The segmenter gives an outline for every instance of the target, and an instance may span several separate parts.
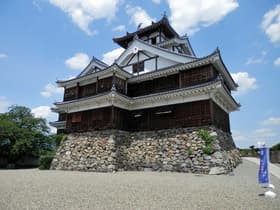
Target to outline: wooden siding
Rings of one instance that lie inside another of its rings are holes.
[[[179,87],[179,75],[178,74],[174,75],[159,78],[152,80],[134,84],[128,84],[128,96],[133,97],[145,95],[155,93],[171,90],[180,88]]]
[[[109,78],[106,78],[98,80],[98,93],[106,92],[111,90],[112,86],[112,77],[107,77]]]
[[[172,128],[188,127],[197,126],[210,125],[211,123],[210,104],[209,100],[203,100],[205,101],[200,101],[188,103],[153,108],[141,110],[132,111],[130,115],[130,121],[129,125],[130,125],[129,129],[134,131],[139,130],[154,130]]]
[[[73,100],[79,98],[91,96],[100,93],[110,91],[114,82],[115,84],[116,90],[122,94],[126,94],[131,97],[141,96],[156,93],[172,90],[176,89],[195,85],[207,82],[212,80],[217,77],[217,70],[211,65],[207,65],[202,67],[192,69],[180,72],[180,73],[151,80],[138,83],[128,84],[126,89],[126,81],[118,77],[110,77],[98,80],[97,83],[93,83],[88,85],[82,86],[77,85],[76,87],[65,89],[64,100],[65,101]]]
[[[212,65],[208,65],[201,67],[187,70],[185,71],[180,72],[180,81],[181,87],[186,87],[195,85],[207,82],[212,80],[217,76],[217,72]]]
[[[126,81],[118,77],[115,77],[115,85],[117,92],[124,94],[126,93]]]
[[[88,85],[82,86],[80,86],[80,93],[79,97],[86,97],[91,96],[96,94],[96,83],[93,83]]]
[[[77,97],[76,98],[77,87],[73,87],[65,89],[64,94],[64,101],[68,101],[76,99]]]
[[[67,114],[65,113],[60,113],[58,117],[58,121],[66,121],[67,118]]]
[[[72,113],[67,116],[66,128],[67,132],[84,132],[94,130],[113,129],[117,129],[133,131],[148,130],[154,130],[172,128],[188,127],[210,125],[212,124],[210,109],[210,100],[203,100],[205,101],[200,101],[188,103],[173,105],[156,108],[145,109],[141,110],[129,111],[115,107],[108,107],[82,112]]]
[[[229,114],[227,113],[223,110],[215,103],[212,101],[211,100],[212,111],[213,125],[217,126],[216,127],[221,129],[226,132],[230,132],[230,123]]]
[[[110,91],[112,87],[113,77],[109,77],[107,78],[101,79],[96,83],[92,83],[87,85],[81,86],[78,84],[74,87],[69,88],[65,89],[64,96],[64,101],[68,101],[85,97],[87,97],[95,95],[99,93]],[[125,91],[125,81],[121,79],[116,77],[116,88],[118,92],[124,93]],[[97,89],[96,84],[98,84],[98,88]]]

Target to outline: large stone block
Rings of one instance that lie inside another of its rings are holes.
[[[203,150],[205,143],[199,134],[199,128],[184,128],[152,131],[130,132],[115,130],[96,131],[92,132],[71,134],[67,136],[67,140],[63,142],[56,154],[50,169],[75,170],[95,171],[106,172],[112,172],[116,170],[142,170],[167,171],[206,173],[228,173],[241,162],[238,149],[236,149],[231,135],[213,127],[203,127],[203,129],[208,130],[209,134],[215,138],[215,142],[213,142],[214,154],[204,154]]]

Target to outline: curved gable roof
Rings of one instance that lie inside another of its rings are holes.
[[[93,56],[90,62],[84,69],[77,77],[80,77],[85,75],[92,72],[89,72],[95,67],[96,67],[101,70],[107,68],[108,66],[108,65],[100,60]]]
[[[155,45],[151,45],[147,43],[146,42],[134,37],[134,39],[133,41],[125,51],[120,55],[116,61],[117,65],[121,65],[121,63],[125,58],[133,53],[133,49],[136,47],[140,50],[144,50],[151,53],[167,59],[172,60],[179,63],[186,63],[198,59],[192,56],[180,53],[177,53],[172,51]]]
[[[132,33],[127,33],[125,36],[113,38],[113,41],[121,46],[121,47],[126,48],[128,47],[128,43],[132,41],[134,36],[136,35],[141,38],[141,37],[151,33],[159,29],[169,38],[179,37],[178,33],[175,31],[169,23],[168,19],[167,18],[165,14],[162,19],[156,23],[152,22],[152,24],[146,27],[140,29]]]

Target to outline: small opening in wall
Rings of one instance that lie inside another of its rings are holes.
[[[156,115],[161,115],[173,113],[172,112],[171,110],[166,110],[168,111],[162,111],[156,112]]]
[[[157,40],[156,37],[152,37],[154,38],[151,38],[151,44],[155,45]]]
[[[136,73],[144,71],[144,61],[143,61],[133,64],[132,69],[133,67],[133,73]]]
[[[138,118],[142,116],[142,114],[136,114],[135,113],[134,118]]]

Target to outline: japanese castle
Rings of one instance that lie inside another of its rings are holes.
[[[128,131],[143,131],[206,126],[213,126],[230,134],[230,124],[229,113],[238,110],[240,106],[231,95],[231,91],[236,90],[237,86],[224,63],[218,49],[209,55],[200,58],[196,56],[187,36],[182,37],[173,29],[165,15],[162,19],[136,31],[112,40],[125,50],[111,66],[93,57],[87,67],[74,79],[57,81],[58,86],[65,88],[63,102],[55,102],[53,110],[59,114],[59,120],[50,124],[57,128],[59,132],[70,133],[112,129]]]

